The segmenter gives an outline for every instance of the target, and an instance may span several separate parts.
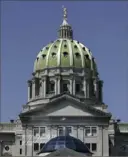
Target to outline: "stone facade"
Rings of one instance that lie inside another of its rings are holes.
[[[107,105],[103,101],[103,93],[102,95],[103,82],[100,78],[95,64],[96,64],[90,50],[78,41],[73,40],[73,31],[64,17],[63,23],[60,27],[59,34],[60,32],[59,39],[42,49],[39,53],[34,64],[34,72],[31,79],[28,80],[28,101],[22,108],[21,112],[16,120],[6,124],[2,123],[0,125],[0,155],[21,156],[36,156],[42,146],[52,138],[64,134],[66,129],[70,135],[75,137],[86,143],[89,149],[93,152],[93,156],[105,156],[114,155],[119,144],[124,137],[124,133],[121,133],[117,126],[121,126],[121,122],[120,124],[112,120],[111,115],[107,109]],[[51,63],[50,61],[55,59],[56,56],[56,60]],[[57,61],[57,66],[53,67],[53,66]],[[53,48],[54,52],[51,52]],[[128,137],[126,134],[125,137]],[[50,58],[52,54],[52,58]]]

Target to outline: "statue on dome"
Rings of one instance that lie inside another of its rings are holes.
[[[63,16],[66,21],[67,19],[67,7],[66,9],[63,5],[63,11],[64,15]]]

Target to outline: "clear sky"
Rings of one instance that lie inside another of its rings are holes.
[[[97,61],[100,77],[104,82],[104,102],[109,106],[109,110],[113,115],[114,117],[119,118],[123,121],[128,121],[128,51],[128,2],[108,2],[78,1],[71,2],[63,1],[50,2],[42,1],[2,1],[1,9],[2,15],[1,23],[2,55],[2,83],[1,81],[2,87],[1,101],[2,109],[2,121],[8,121],[17,117],[22,109],[22,105],[27,102],[27,80],[31,78],[31,74],[33,70],[33,64],[39,51],[48,43],[57,38],[57,31],[62,21],[62,5],[68,8],[68,22],[72,25],[74,32],[74,39],[75,39],[85,44],[92,52]]]

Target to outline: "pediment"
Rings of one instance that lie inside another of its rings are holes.
[[[90,112],[89,112],[85,109],[67,100],[63,101],[62,101],[57,104],[56,104],[47,110],[45,113],[47,116],[94,116],[94,114]]]
[[[81,102],[77,99],[73,98],[70,96],[65,95],[60,97],[56,99],[55,99],[50,102],[35,109],[29,111],[25,113],[21,113],[20,116],[29,115],[35,115],[52,116],[83,116],[105,116],[109,117],[112,116],[108,113],[106,113],[97,109],[90,105],[87,105]]]

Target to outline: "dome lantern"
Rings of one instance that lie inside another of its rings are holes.
[[[61,27],[60,25],[59,34],[59,38],[62,38],[73,39],[73,32],[72,27],[68,24],[67,19],[67,8],[63,7],[63,21]]]

